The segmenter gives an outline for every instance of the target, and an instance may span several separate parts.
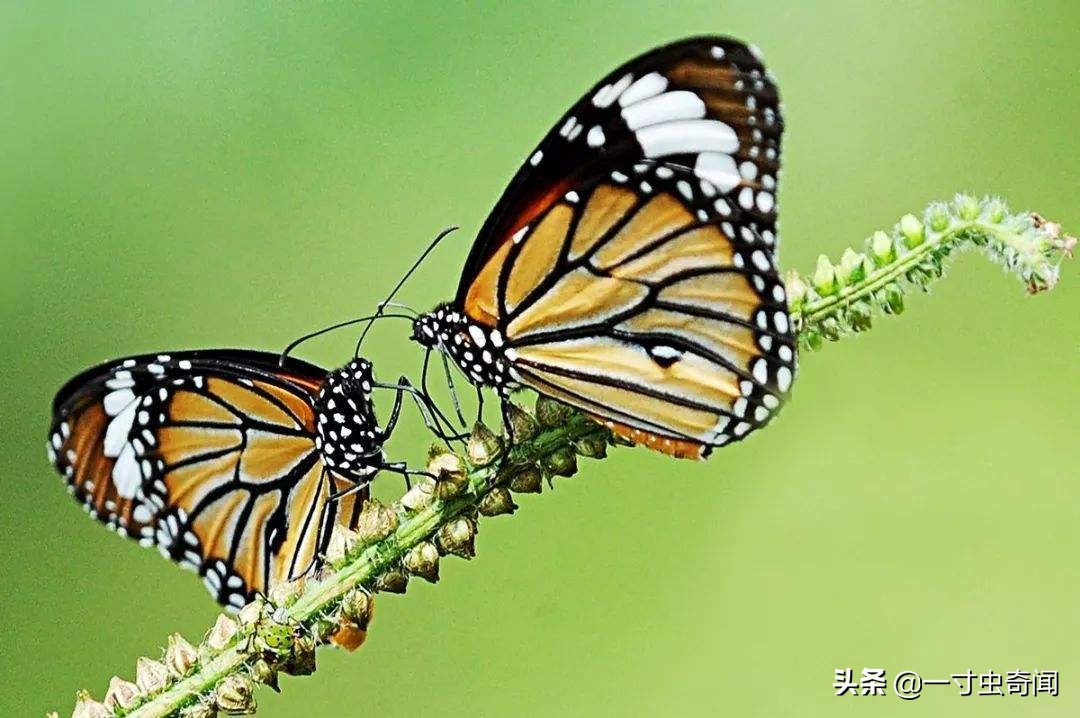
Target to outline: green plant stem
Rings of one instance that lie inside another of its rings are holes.
[[[530,441],[520,443],[514,448],[513,461],[504,470],[497,470],[495,465],[468,468],[467,489],[458,496],[444,501],[437,500],[415,512],[409,512],[399,503],[392,508],[400,520],[396,529],[387,537],[367,547],[336,570],[319,580],[308,584],[300,598],[284,609],[288,620],[300,626],[308,626],[331,611],[343,597],[358,586],[372,584],[381,573],[400,564],[402,557],[413,547],[432,536],[439,527],[458,517],[475,511],[480,499],[491,489],[505,484],[520,464],[542,460],[546,456],[585,438],[606,436],[607,431],[582,415],[574,414],[562,425],[544,430]],[[192,703],[200,696],[208,694],[226,676],[245,670],[253,654],[244,648],[248,633],[241,631],[231,646],[199,665],[193,674],[180,680],[163,692],[124,715],[141,718],[160,718],[172,715],[181,708]]]
[[[1024,280],[1032,291],[1052,288],[1057,281],[1060,258],[1070,255],[1076,240],[1061,235],[1058,226],[1028,214],[1009,214],[1001,202],[958,197],[951,204],[935,203],[927,209],[921,222],[909,214],[889,234],[879,233],[866,245],[866,255],[849,249],[835,265],[822,256],[812,279],[790,272],[785,280],[793,326],[804,349],[820,346],[822,337],[832,340],[869,328],[871,313],[900,313],[903,293],[911,286],[923,287],[943,274],[943,261],[954,250],[970,246],[982,247],[994,259]],[[387,530],[364,541],[335,561],[321,577],[304,582],[297,595],[287,597],[273,610],[272,624],[313,638],[316,643],[325,643],[342,620],[344,600],[360,591],[377,590],[380,580],[395,571],[404,582],[406,555],[463,517],[472,520],[492,490],[503,491],[526,468],[533,470],[534,483],[518,490],[539,491],[539,473],[568,475],[577,470],[574,455],[601,456],[613,437],[598,424],[550,400],[538,401],[539,432],[514,446],[506,463],[491,459],[493,449],[473,466],[463,457],[454,458],[464,469],[464,481],[441,499],[433,499],[410,509],[400,501],[383,509]],[[296,664],[296,641],[280,644],[261,639],[263,618],[241,625],[235,637],[222,648],[210,649],[206,641],[199,649],[200,660],[187,674],[139,699],[140,703],[114,714],[150,718],[175,715],[212,716],[215,690],[224,681],[255,674],[256,661],[266,661],[288,673]],[[87,698],[83,704],[93,711],[105,708]],[[253,700],[243,709],[254,710]]]
[[[792,323],[799,335],[801,349],[817,349],[823,339],[835,341],[849,334],[870,329],[873,314],[898,314],[903,311],[903,295],[913,287],[927,291],[931,283],[944,275],[947,260],[959,250],[981,248],[993,260],[1025,282],[1030,293],[1052,289],[1057,284],[1061,259],[1071,256],[1077,240],[1061,234],[1059,226],[1031,213],[1010,213],[1002,202],[992,199],[977,200],[960,195],[950,203],[931,203],[920,220],[909,214],[887,234],[882,232],[867,241],[864,253],[848,249],[837,264],[822,256],[814,273],[807,279],[792,270],[786,277]]]

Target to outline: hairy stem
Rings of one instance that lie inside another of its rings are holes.
[[[76,716],[209,717],[217,712],[250,713],[255,710],[254,682],[276,686],[277,673],[304,674],[314,670],[314,647],[329,642],[353,650],[364,640],[373,591],[403,592],[411,576],[437,581],[439,556],[472,557],[478,517],[510,513],[516,508],[509,493],[538,493],[552,476],[570,476],[577,471],[577,456],[603,458],[614,439],[606,429],[563,405],[541,397],[533,415],[519,409],[510,417],[518,441],[504,457],[498,437],[478,424],[462,455],[433,450],[427,468],[438,480],[426,479],[389,508],[375,501],[366,502],[355,533],[339,527],[332,536],[322,575],[273,590],[267,601],[258,601],[241,610],[238,623],[222,615],[197,650],[174,633],[163,662],[139,659],[135,684],[114,678],[103,705],[80,693]],[[933,203],[920,219],[908,214],[888,233],[878,231],[867,241],[864,253],[848,249],[835,264],[822,254],[809,280],[792,271],[784,279],[793,322],[803,349],[816,349],[824,342],[869,329],[874,314],[899,314],[910,287],[925,288],[944,273],[944,262],[957,250],[976,246],[1023,280],[1032,292],[1053,288],[1061,259],[1071,255],[1076,239],[1062,235],[1058,226],[1032,214],[1010,214],[1001,201],[959,196],[950,203]]]
[[[961,195],[949,203],[935,202],[924,211],[922,220],[908,214],[888,233],[879,231],[866,241],[864,253],[849,248],[835,264],[822,254],[809,280],[792,270],[784,277],[793,321],[803,349],[818,349],[824,339],[835,341],[851,333],[870,329],[875,314],[900,314],[904,309],[904,296],[913,286],[926,291],[931,283],[944,275],[947,260],[957,251],[974,247],[983,249],[989,257],[1022,279],[1032,293],[1052,289],[1057,283],[1061,259],[1071,255],[1077,239],[1062,235],[1059,226],[1031,213],[1011,214],[1001,201],[988,198],[980,200]]]

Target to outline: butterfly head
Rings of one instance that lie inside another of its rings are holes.
[[[418,316],[413,322],[411,339],[428,348],[441,348],[449,342],[452,332],[456,330],[464,319],[463,315],[454,309],[450,303],[445,303],[426,313]]]
[[[450,304],[444,304],[417,318],[413,325],[413,339],[425,347],[437,349],[453,360],[474,385],[491,387],[502,393],[508,392],[517,387],[516,376],[513,372],[502,334],[498,329],[477,322]]]
[[[316,403],[317,419],[315,442],[327,467],[341,474],[363,477],[375,473],[381,466],[384,458],[382,448],[384,436],[375,416],[371,394],[374,384],[372,365],[366,359],[358,358],[329,373]]]

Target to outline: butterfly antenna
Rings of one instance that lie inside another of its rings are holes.
[[[408,313],[415,318],[419,316],[419,312],[410,306],[400,302],[390,301],[384,301],[378,305],[378,311],[388,307],[401,310]]]
[[[414,316],[402,314],[391,314],[379,313],[349,320],[337,323],[302,336],[293,341],[285,347],[281,353],[279,360],[279,365],[284,366],[285,361],[291,351],[301,344],[311,339],[322,335],[337,329],[363,322],[371,322],[377,319],[384,318],[393,318],[413,320]]]
[[[357,342],[355,355],[359,355],[359,349],[375,318],[383,315],[383,309],[390,304],[393,298],[411,275],[421,264],[424,260],[446,236],[457,230],[458,226],[451,226],[443,230],[438,234],[394,287],[383,302],[379,304],[376,312],[362,332]]]

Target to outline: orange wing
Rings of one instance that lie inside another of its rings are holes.
[[[465,311],[476,322],[488,317],[505,338],[507,355],[521,383],[589,412],[619,431],[654,449],[678,456],[705,457],[708,448],[739,440],[771,419],[791,385],[795,370],[795,346],[782,285],[775,269],[774,241],[761,235],[761,225],[729,221],[731,208],[687,169],[643,162],[637,167],[577,185],[486,264],[467,296]]]
[[[91,514],[120,533],[158,547],[162,554],[200,573],[217,601],[239,608],[256,593],[266,593],[274,584],[301,576],[317,564],[335,519],[352,526],[366,490],[332,502],[331,497],[349,487],[348,482],[327,471],[315,446],[315,412],[313,402],[326,371],[296,360],[278,368],[276,355],[247,352],[188,352],[179,354],[138,357],[98,367],[74,379],[58,396],[49,456]]]
[[[485,224],[467,262],[455,303],[470,319],[500,332],[515,380],[578,407],[649,447],[678,456],[705,456],[708,448],[740,439],[770,420],[793,381],[797,360],[784,291],[776,270],[776,204],[782,123],[777,89],[755,49],[728,38],[702,37],[677,42],[637,57],[606,76],[564,115],[516,175]]]

